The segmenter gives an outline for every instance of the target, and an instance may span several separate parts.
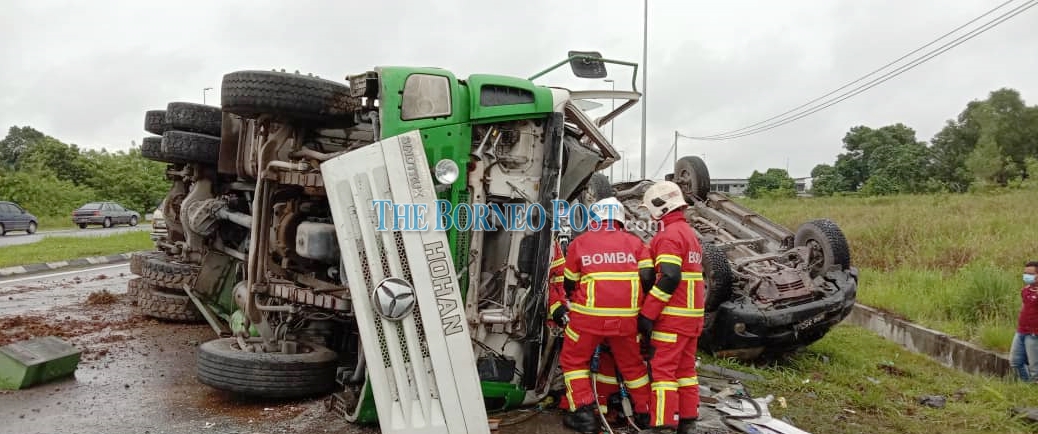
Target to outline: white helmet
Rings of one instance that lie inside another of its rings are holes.
[[[600,221],[613,220],[619,223],[622,228],[626,221],[625,209],[621,202],[614,197],[609,197],[607,198],[601,199],[590,206],[590,212],[597,216]]]
[[[643,202],[642,206],[648,208],[651,217],[656,220],[660,219],[666,214],[687,205],[685,201],[683,193],[678,185],[671,181],[661,181],[654,184],[647,189],[643,197]]]

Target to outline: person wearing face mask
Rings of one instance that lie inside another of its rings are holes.
[[[1023,279],[1025,286],[1021,289],[1022,305],[1018,320],[1018,326],[1010,349],[1010,363],[1016,370],[1020,379],[1027,382],[1038,381],[1038,283],[1036,283],[1036,275],[1038,275],[1038,261],[1030,261],[1025,264]]]

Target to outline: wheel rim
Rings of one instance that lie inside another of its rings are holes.
[[[32,221],[29,225],[29,230],[28,230],[30,233],[35,232],[37,227],[36,223],[32,223]]]

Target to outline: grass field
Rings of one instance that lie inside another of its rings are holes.
[[[797,427],[812,433],[842,434],[861,433],[909,433],[913,434],[990,433],[1010,434],[1037,432],[1038,428],[1010,415],[1011,408],[1033,406],[1038,402],[1038,386],[967,374],[938,364],[927,357],[910,352],[864,329],[840,324],[821,340],[792,358],[777,364],[756,368],[704,356],[703,361],[759,374],[767,380],[745,383],[752,397],[762,397],[769,393],[776,398],[768,407],[775,418],[785,417]],[[920,404],[917,398],[928,395],[944,395],[947,403],[944,408],[931,408]],[[785,397],[787,408],[782,409],[778,397]]]
[[[0,268],[33,263],[52,262],[86,257],[125,253],[135,251],[152,249],[154,245],[148,231],[134,231],[105,236],[63,237],[58,236],[46,237],[37,243],[9,246],[3,247],[0,251]]]
[[[911,320],[991,348],[1007,351],[1011,341],[1020,304],[1019,292],[1024,261],[1038,258],[1038,250],[1031,234],[1032,202],[1038,199],[1038,190],[1008,190],[981,194],[913,195],[886,197],[835,197],[757,200],[743,199],[738,200],[758,213],[794,230],[800,224],[814,218],[830,218],[839,224],[849,241],[853,263],[862,270],[859,302],[897,313]]]

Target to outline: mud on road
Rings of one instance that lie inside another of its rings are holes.
[[[193,433],[378,433],[378,428],[350,425],[326,409],[326,397],[297,401],[252,400],[236,397],[201,384],[195,378],[195,353],[197,345],[215,337],[207,325],[160,322],[138,314],[126,292],[126,281],[135,276],[122,269],[76,275],[58,280],[6,285],[0,281],[0,345],[40,336],[58,336],[81,350],[82,356],[74,377],[15,391],[0,390],[0,433]],[[559,414],[552,412],[526,418],[521,410],[491,417],[503,419],[505,423],[523,422],[502,427],[500,433],[565,433]]]

